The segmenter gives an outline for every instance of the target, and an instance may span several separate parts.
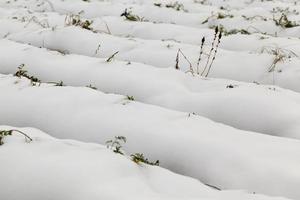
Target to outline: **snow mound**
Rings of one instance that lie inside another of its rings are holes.
[[[0,98],[0,107],[1,113],[0,124],[22,127],[26,126],[39,128],[58,138],[74,139],[89,142],[95,142],[103,144],[116,136],[124,136],[129,140],[123,148],[129,153],[141,152],[148,156],[150,160],[160,160],[162,166],[178,173],[196,178],[204,183],[224,189],[244,189],[248,191],[299,199],[300,193],[297,189],[300,182],[300,141],[296,140],[265,135],[253,132],[247,132],[217,123],[196,115],[174,111],[159,107],[145,104],[130,100],[125,96],[106,94],[89,88],[69,87],[63,87],[44,84],[40,86],[31,86],[30,81],[15,77],[2,75],[0,80],[0,93],[5,94],[5,98]]]
[[[94,200],[104,199],[109,200],[119,199],[130,200],[134,199],[157,200],[186,199],[185,200],[199,199],[212,200],[245,200],[249,199],[256,200],[288,200],[284,198],[273,198],[260,195],[251,194],[235,191],[219,192],[206,186],[194,179],[185,177],[171,172],[162,168],[141,164],[137,164],[126,157],[112,152],[101,145],[88,143],[84,143],[72,140],[60,140],[52,137],[36,129],[30,128],[19,128],[4,126],[0,126],[0,130],[7,130],[16,129],[25,133],[31,137],[33,141],[29,143],[25,142],[23,136],[13,133],[13,135],[4,138],[4,144],[0,146],[0,161],[1,165],[0,176],[1,199],[10,200],[59,200],[64,199],[81,200],[85,199]]]

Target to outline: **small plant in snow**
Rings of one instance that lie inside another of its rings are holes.
[[[266,21],[270,18],[268,18],[260,15],[256,15],[249,17],[245,15],[242,15],[243,18],[248,21],[257,20],[255,19]]]
[[[187,72],[191,73],[192,75],[196,75],[195,74],[207,77],[211,69],[213,63],[216,57],[218,48],[222,37],[222,33],[218,27],[216,27],[215,30],[214,38],[211,45],[210,51],[209,51],[206,63],[200,74],[200,62],[204,53],[204,49],[203,49],[205,42],[205,37],[203,37],[201,41],[199,57],[198,56],[197,65],[195,69],[194,67],[189,60],[180,49],[178,51],[176,57],[175,69],[179,70],[180,69],[179,65],[179,61],[180,55],[182,55],[184,59],[188,62],[189,66],[189,70]]]
[[[173,2],[166,4],[165,5],[166,8],[171,8],[177,11],[182,11],[187,12],[189,11],[185,9],[183,4],[178,2],[177,0],[176,2],[172,3]],[[163,6],[162,3],[154,3],[154,6],[161,7]]]
[[[84,29],[90,30],[93,31],[93,28],[91,26],[93,22],[94,21],[88,20],[82,20],[80,16],[81,15],[77,15],[69,14],[71,15],[66,15],[65,20],[65,25],[68,26],[78,26]]]
[[[193,114],[193,116],[197,114],[194,112],[191,113],[190,114],[189,112],[188,117],[191,117]]]
[[[195,0],[192,2],[197,3],[204,5],[208,5],[212,4],[207,1],[209,0]]]
[[[230,30],[224,30],[224,32],[223,32],[225,36],[236,34],[240,33],[241,34],[246,35],[250,35],[250,32],[248,30],[244,29],[232,29]]]
[[[38,86],[36,85],[40,86],[42,82],[41,81],[41,80],[34,76],[29,75],[27,70],[23,69],[25,68],[25,64],[21,64],[18,68],[18,69],[14,75],[15,76],[20,78],[24,77],[30,80],[31,81],[31,85],[34,86]],[[63,82],[64,81],[60,81],[56,82],[45,82],[48,84],[54,84],[54,86],[65,86]]]
[[[176,10],[177,11],[181,11],[188,12],[184,7],[184,5],[183,4],[176,1],[177,2],[166,4],[165,7],[167,8],[171,8]]]
[[[297,9],[290,10],[290,7],[283,8],[279,7],[276,7],[272,9],[271,13],[284,13],[286,15],[290,14],[299,15],[299,11],[295,10]]]
[[[4,144],[3,139],[4,137],[12,135],[12,131],[8,131],[2,130],[0,132],[0,145],[3,145]]]
[[[54,86],[65,86],[63,82],[64,81],[61,81],[53,83],[56,85]]]
[[[9,136],[10,136],[14,133],[12,132],[17,132],[21,134],[25,137],[26,142],[31,142],[32,140],[32,138],[31,138],[26,134],[21,131],[17,130],[0,130],[0,145],[3,145],[4,143],[3,141],[4,137]]]
[[[130,101],[134,101],[135,100],[134,96],[130,96],[128,95],[127,94],[126,99]]]
[[[93,86],[90,84],[89,85],[85,86],[94,90],[97,90],[97,87]]]
[[[213,14],[207,18],[207,19],[202,22],[202,24],[209,23],[207,22],[211,19],[219,19],[232,18],[235,16],[231,14],[227,14],[219,12],[217,14]]]
[[[132,154],[131,157],[134,162],[138,164],[143,163],[150,165],[160,166],[159,165],[159,160],[157,160],[154,162],[149,161],[147,158],[145,158],[143,154],[139,153],[134,153],[136,154]]]
[[[285,49],[275,46],[266,46],[261,49],[260,53],[267,53],[275,56],[272,63],[268,70],[268,72],[272,72],[274,71],[277,64],[293,57],[298,57],[298,55],[292,51],[287,49]]]
[[[231,89],[237,87],[239,86],[237,85],[230,84],[225,87]]]
[[[132,96],[126,95],[125,99],[123,100],[125,100],[122,104],[122,105],[126,105],[130,103],[131,101],[135,101],[135,100],[134,96]]]
[[[168,8],[172,8],[176,10],[176,11],[180,11],[181,10],[187,12],[187,10],[185,9],[183,4],[179,3],[176,1],[177,2],[166,4],[167,9]]]
[[[21,64],[18,68],[18,69],[14,75],[14,76],[19,77],[19,78],[24,77],[30,80],[31,81],[31,85],[34,86],[38,85],[36,84],[40,85],[41,83],[41,81],[37,78],[33,76],[29,75],[28,76],[28,71],[23,68],[25,68],[25,64]]]
[[[251,28],[255,29],[256,32],[263,34],[266,34],[264,33],[263,33],[254,27],[250,26],[246,29],[233,29],[227,30],[223,25],[219,25],[218,27],[220,31],[221,31],[224,36],[226,36],[240,33],[241,34],[248,35],[252,34],[249,31],[250,27]],[[218,26],[211,26],[208,28],[212,28],[214,29]]]
[[[283,28],[290,28],[295,27],[300,25],[295,22],[289,20],[286,14],[282,13],[280,18],[278,19],[273,18],[273,20],[277,26],[279,26]]]
[[[125,155],[124,151],[122,149],[122,144],[125,144],[127,140],[126,137],[122,136],[117,136],[113,139],[115,140],[110,140],[106,142],[107,148],[113,150],[113,152],[123,155]],[[132,160],[133,161],[138,164],[143,163],[150,165],[154,165],[158,166],[159,164],[159,160],[157,160],[154,162],[149,161],[147,158],[145,158],[143,154],[139,153],[135,153],[130,156]]]
[[[122,149],[122,143],[126,143],[126,137],[122,136],[117,136],[113,139],[115,140],[110,140],[106,142],[107,148],[108,148],[112,150],[113,150],[113,152],[123,155],[124,155],[124,153]]]
[[[124,16],[127,20],[132,21],[148,21],[146,20],[142,17],[140,17],[137,15],[132,14],[132,11],[128,11],[128,9],[124,9],[126,10],[119,16],[123,17]]]

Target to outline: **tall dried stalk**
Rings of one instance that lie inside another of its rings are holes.
[[[206,65],[205,66],[201,74],[202,77],[203,75],[204,74],[206,70],[209,65],[209,62],[211,58],[212,53],[214,50],[215,44],[218,36],[219,30],[218,25],[215,29],[215,31],[214,38],[212,42],[210,51],[208,55],[209,55],[207,59]]]

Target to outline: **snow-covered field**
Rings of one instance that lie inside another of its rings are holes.
[[[0,0],[0,200],[60,200],[181,199],[234,200],[300,200],[300,194],[300,2],[291,0],[84,0]],[[121,146],[105,142],[123,135],[128,141],[117,140]],[[160,160],[159,166],[152,166],[149,162]],[[137,153],[143,153],[137,162]]]

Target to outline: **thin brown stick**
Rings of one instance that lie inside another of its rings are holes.
[[[97,55],[100,49],[101,45],[100,43],[95,51],[94,55]]]
[[[211,58],[212,53],[214,49],[215,44],[217,39],[217,37],[219,30],[218,25],[215,29],[215,33],[214,38],[211,45],[212,45],[208,56],[206,64],[201,74],[202,77],[205,72],[209,64],[209,62]]]
[[[111,32],[107,23],[105,22],[104,21],[108,34],[110,34],[111,36]]]
[[[185,55],[181,50],[182,49],[178,49],[178,53],[180,53],[189,64],[189,68],[190,68],[189,70],[193,75],[194,73],[193,67],[191,63]]]
[[[221,191],[221,189],[215,186],[209,184],[205,184],[205,185],[214,189],[217,190]]]
[[[119,51],[116,52],[109,57],[106,61],[107,62],[111,62],[112,60],[115,56],[115,55],[119,53]]]
[[[177,52],[175,62],[176,60],[175,68],[176,70],[180,70],[179,63],[179,49]]]
[[[31,142],[32,140],[33,142],[33,139],[23,132],[15,129],[13,129],[9,131],[16,132],[17,132],[21,134],[27,139]]]
[[[217,51],[221,40],[222,34],[222,32],[219,32],[218,37],[217,43],[215,49],[213,53],[213,57],[211,62],[210,63],[209,67],[205,76],[206,77],[207,77],[211,69],[213,63],[216,57]]]
[[[203,52],[203,48],[205,41],[205,37],[203,37],[201,43],[200,52],[199,57],[197,63],[197,74],[199,74],[199,68],[201,59]]]

